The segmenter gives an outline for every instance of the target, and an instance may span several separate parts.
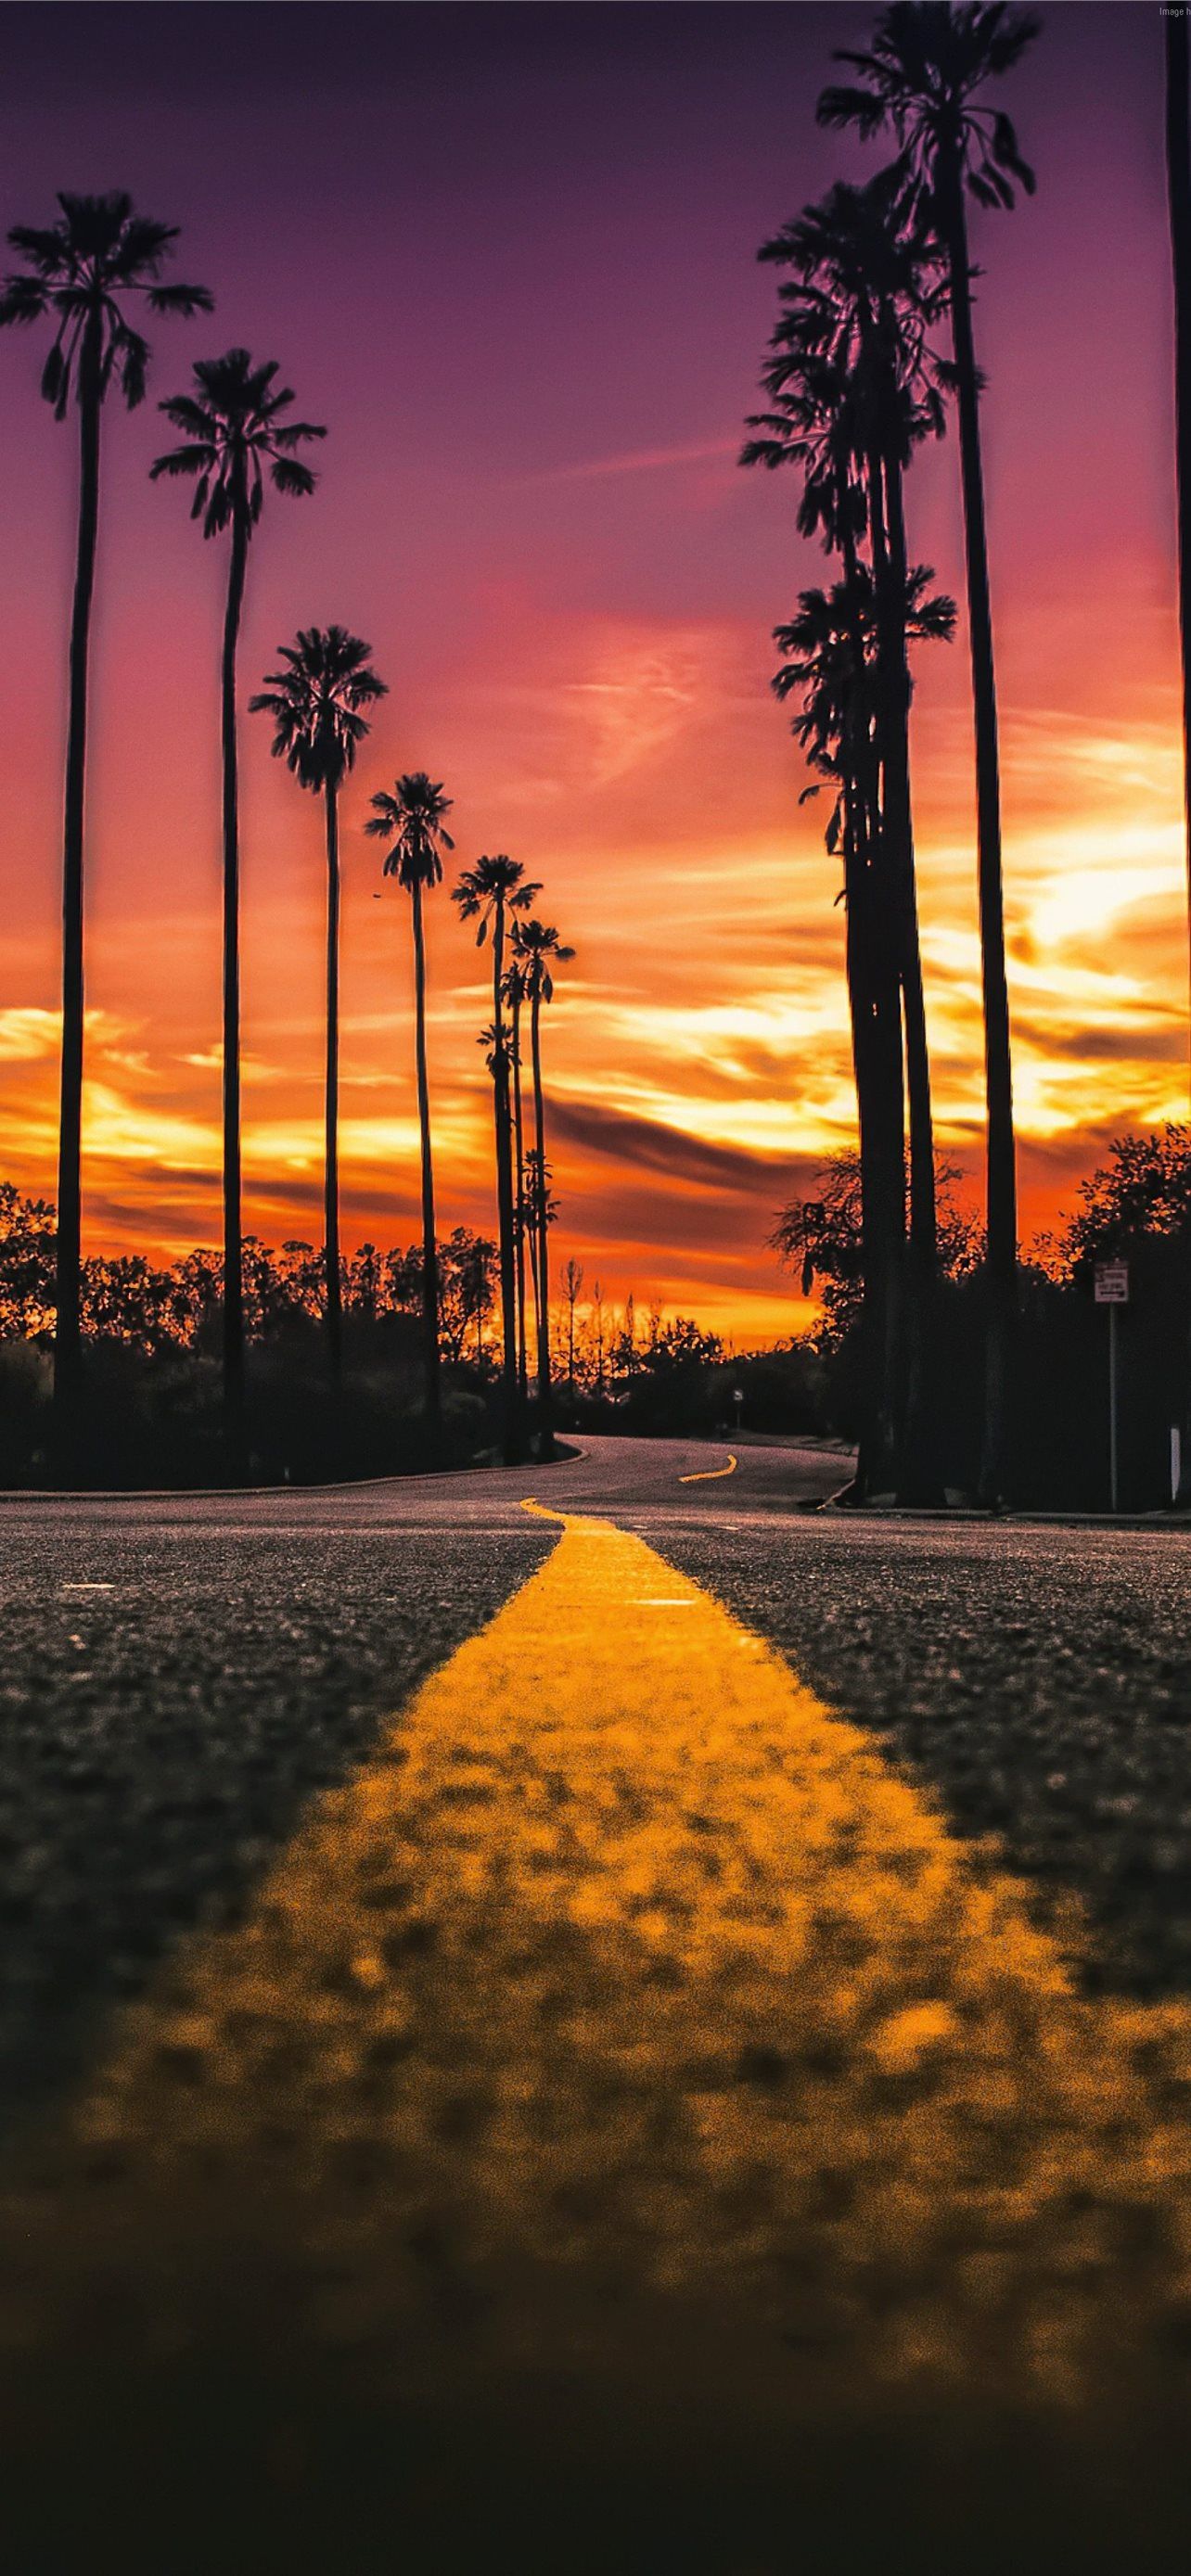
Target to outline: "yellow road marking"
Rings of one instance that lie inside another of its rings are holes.
[[[677,1481],[686,1484],[697,1481],[710,1481],[729,1476],[737,1470],[738,1462],[737,1458],[733,1453],[729,1453],[728,1464],[723,1468],[712,1471],[700,1471],[679,1477]]]
[[[238,1926],[185,1942],[152,1993],[121,2016],[108,2062],[60,2131],[9,2176],[0,2251],[28,2361],[97,2330],[110,2354],[139,2299],[171,2350],[199,2331],[233,2278],[254,2333],[352,2355],[359,2372],[430,2371],[444,2289],[473,2301],[488,2372],[555,2348],[569,2370],[605,2346],[626,2368],[660,2302],[684,2352],[687,2320],[709,2319],[734,2404],[787,2405],[789,2351],[810,2350],[816,2392],[835,2386],[844,2405],[906,2381],[997,2397],[1071,2392],[1136,2362],[1186,2300],[1191,2239],[1191,2008],[1080,1999],[1058,1942],[1034,1922],[1021,1884],[963,1846],[865,1735],[818,1703],[779,1656],[634,1536],[573,1516],[550,1558],[490,1624],[419,1690],[367,1769],[318,1801]]]

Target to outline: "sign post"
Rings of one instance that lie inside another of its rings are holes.
[[[744,1390],[737,1386],[733,1391],[733,1401],[736,1411],[736,1426],[738,1433],[741,1426],[742,1410],[744,1398]]]
[[[1095,1263],[1094,1280],[1095,1303],[1108,1307],[1109,1335],[1109,1420],[1110,1508],[1115,1513],[1118,1508],[1118,1415],[1117,1392],[1117,1308],[1129,1302],[1129,1274],[1127,1261],[1119,1260]]]

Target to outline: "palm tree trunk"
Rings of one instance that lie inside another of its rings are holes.
[[[326,1292],[326,1320],[328,1363],[333,1386],[340,1388],[342,1375],[342,1293],[340,1257],[338,1159],[340,877],[337,786],[329,779],[325,789],[326,839],[328,875],[326,976],[326,1033],[324,1217]]]
[[[527,1311],[525,1264],[526,1210],[523,1134],[523,1114],[520,1051],[520,1003],[515,991],[511,1006],[511,1049],[513,1076],[513,1099],[515,1178],[516,1288],[517,1307],[518,1371],[521,1404],[525,1404],[528,1396]]]
[[[1174,354],[1176,509],[1184,771],[1184,808],[1189,928],[1191,932],[1191,49],[1186,16],[1171,9],[1165,14],[1166,98],[1166,161],[1174,310]],[[1191,1391],[1183,1422],[1182,1466],[1176,1503],[1184,1508],[1191,1504]]]
[[[425,1363],[425,1404],[427,1425],[435,1439],[441,1427],[441,1379],[438,1313],[439,1291],[426,1042],[426,983],[422,888],[416,877],[411,890],[412,898],[415,976],[416,1062],[421,1148],[421,1184],[423,1231],[422,1294]]]
[[[900,457],[887,450],[883,477],[888,543],[888,648],[890,689],[886,813],[892,804],[900,894],[900,970],[904,1029],[909,1147],[909,1241],[904,1428],[898,1490],[904,1501],[935,1505],[945,1500],[939,1470],[933,1362],[937,1328],[938,1288],[937,1200],[930,1073],[918,914],[909,739],[911,692],[906,632],[909,570]]]
[[[1166,161],[1174,311],[1174,372],[1177,538],[1184,753],[1184,817],[1189,914],[1191,928],[1191,44],[1186,16],[1172,9],[1165,12],[1166,88]]]
[[[62,1017],[56,1257],[56,1311],[54,1381],[54,1451],[57,1476],[69,1476],[79,1447],[81,1382],[81,1124],[84,1045],[84,817],[90,632],[98,531],[101,407],[99,322],[87,324],[79,363],[80,489],[75,582],[69,652],[69,705],[64,807]]]
[[[548,1229],[543,1090],[540,1035],[541,991],[535,988],[531,1002],[531,1041],[535,1120],[536,1169],[535,1280],[539,1430],[538,1457],[544,1460],[553,1457],[553,1437],[551,1413],[551,1371],[549,1329]]]
[[[236,727],[236,660],[247,564],[248,526],[242,507],[234,507],[221,671],[224,902],[223,915],[223,1202],[224,1236],[223,1379],[225,1431],[233,1468],[238,1474],[244,1466],[244,1339],[241,1174],[238,774]]]
[[[980,1471],[980,1497],[993,1508],[1001,1501],[1006,1472],[1011,1361],[1017,1301],[1017,1208],[1010,1027],[1004,931],[997,709],[979,416],[979,384],[974,345],[967,236],[959,162],[942,173],[941,193],[957,395],[973,693],[977,798],[978,878],[985,1040],[987,1118],[987,1318],[984,1437]]]
[[[864,1414],[856,1483],[859,1495],[891,1491],[896,1483],[897,1390],[901,1344],[901,1301],[905,1222],[904,1099],[896,927],[882,827],[879,775],[869,728],[862,620],[854,607],[852,632],[858,702],[846,754],[845,823],[845,884],[848,914],[847,965],[857,1097],[861,1172]],[[844,551],[845,581],[853,595],[858,569],[853,541],[847,538]],[[874,523],[874,544],[883,542],[880,516]]]
[[[503,973],[504,935],[503,901],[498,900],[494,910],[493,941],[494,975],[494,1110],[502,1329],[502,1454],[505,1464],[519,1464],[521,1455],[521,1415],[518,1374],[514,1232],[514,1208],[509,1073],[505,1039],[501,985]]]

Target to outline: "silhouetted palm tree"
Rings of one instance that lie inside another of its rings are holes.
[[[1191,49],[1187,16],[1171,7],[1164,12],[1166,92],[1166,158],[1174,317],[1175,462],[1179,624],[1181,659],[1185,852],[1189,931],[1191,935],[1191,94]],[[1183,1423],[1182,1459],[1177,1504],[1191,1504],[1191,1395]]]
[[[996,1503],[1004,1483],[1011,1346],[1017,1294],[1017,1214],[1010,1033],[1004,933],[997,709],[979,414],[980,378],[975,354],[965,194],[986,207],[1012,209],[1017,185],[1032,193],[1034,183],[1008,116],[977,103],[986,80],[1012,70],[1038,31],[1038,19],[999,0],[971,0],[952,8],[943,0],[893,0],[868,49],[836,54],[860,75],[860,86],[827,88],[819,102],[819,121],[836,127],[854,123],[865,137],[888,125],[899,143],[902,167],[937,235],[946,261],[960,442],[976,748],[979,901],[981,930],[988,1128],[987,1230],[989,1314],[982,1495]]]
[[[572,959],[575,951],[561,943],[556,928],[533,919],[515,922],[512,935],[515,953],[522,970],[531,1016],[531,1053],[535,1114],[533,1253],[539,1417],[539,1456],[546,1457],[552,1453],[548,1248],[548,1172],[545,1155],[544,1106],[541,1054],[541,1008],[552,1000],[554,989],[552,967]]]
[[[1184,760],[1184,818],[1189,914],[1191,923],[1191,41],[1186,13],[1171,7],[1164,12],[1166,79],[1166,159],[1174,314],[1174,358],[1176,497]]]
[[[193,392],[168,399],[159,406],[185,443],[157,459],[150,476],[192,479],[196,486],[191,516],[200,520],[206,540],[230,529],[231,542],[221,661],[223,880],[223,1001],[224,1405],[230,1445],[238,1457],[243,1445],[244,1361],[240,1117],[239,838],[236,721],[236,663],[250,539],[261,514],[266,474],[280,494],[303,498],[315,489],[314,473],[294,452],[306,442],[326,436],[324,428],[283,418],[296,397],[289,388],[276,388],[277,362],[254,363],[247,349],[237,346],[219,358],[195,363]]]
[[[780,405],[790,386],[800,391],[807,370],[821,400],[825,364],[840,407],[834,430],[863,497],[877,620],[876,719],[881,771],[881,836],[900,924],[910,1138],[912,1246],[927,1272],[936,1261],[936,1224],[930,1082],[918,925],[909,760],[910,683],[905,625],[908,567],[902,484],[906,466],[919,440],[943,432],[944,414],[927,333],[940,308],[933,238],[896,168],[860,189],[841,182],[761,248],[760,258],[795,269],[795,279],[781,289],[782,314],[774,332],[765,385]],[[791,446],[805,458],[805,429],[791,443],[785,416],[769,422],[770,438],[745,450],[770,464]],[[839,535],[825,495],[811,506],[830,542]]]
[[[101,413],[104,399],[115,382],[130,410],[143,400],[151,348],[129,319],[125,306],[139,294],[153,314],[190,316],[212,310],[213,298],[205,287],[158,281],[179,229],[136,214],[129,195],[84,196],[60,193],[60,220],[47,228],[13,226],[7,239],[28,265],[0,287],[0,326],[52,318],[56,333],[42,371],[41,390],[59,422],[66,418],[72,394],[78,407],[80,442],[79,515],[69,657],[69,688],[63,846],[63,1005],[56,1253],[55,1422],[60,1466],[68,1460],[76,1438],[80,1365],[81,1115],[84,1040],[83,865],[89,647],[99,510]]]
[[[442,880],[442,850],[454,850],[454,843],[444,824],[453,802],[425,772],[400,775],[391,791],[378,791],[372,798],[374,813],[364,828],[369,835],[391,842],[384,860],[384,875],[394,876],[411,897],[415,974],[416,1069],[420,1128],[423,1235],[422,1298],[426,1378],[426,1415],[432,1434],[437,1435],[441,1420],[439,1289],[426,1040],[426,984],[423,895]]]
[[[509,1007],[509,1053],[512,1075],[512,1098],[518,1369],[520,1394],[523,1405],[528,1397],[527,1318],[525,1260],[529,1213],[526,1199],[524,1129],[522,1087],[521,1012],[525,996],[524,977],[515,957],[504,976],[504,995]]]
[[[542,888],[525,881],[523,865],[503,854],[481,857],[474,868],[464,873],[451,893],[463,919],[478,919],[476,946],[483,946],[491,931],[493,963],[493,1015],[490,1066],[493,1077],[502,1325],[503,1395],[503,1453],[507,1464],[517,1463],[521,1447],[521,1408],[519,1400],[516,1317],[515,1218],[510,1098],[510,1049],[504,1007],[505,941],[509,916],[527,911]]]
[[[286,668],[266,676],[266,687],[250,701],[250,711],[268,712],[274,720],[273,756],[284,757],[302,786],[324,798],[328,879],[326,979],[325,1159],[324,1178],[327,1341],[332,1376],[339,1381],[342,1353],[342,1293],[339,1233],[338,1161],[339,945],[340,885],[338,802],[340,789],[370,728],[362,712],[388,692],[367,661],[372,647],[337,624],[326,629],[299,630],[296,645],[277,648]]]
[[[888,972],[888,919],[879,867],[872,864],[880,824],[873,817],[878,642],[872,578],[867,565],[853,564],[850,576],[827,593],[816,588],[802,593],[796,617],[774,633],[785,659],[772,685],[781,700],[797,694],[801,705],[792,727],[818,780],[829,780],[833,797],[825,835],[828,850],[842,857],[846,914],[846,962],[859,1125],[866,1416],[857,1481],[860,1492],[882,1490],[892,1470],[896,1302],[888,1273],[900,1236],[905,1184],[900,1096],[901,1061],[896,988]],[[930,569],[918,566],[908,578],[900,622],[909,641],[948,640],[954,628],[954,602],[927,593]]]
[[[773,409],[753,419],[742,462],[799,465],[804,480],[798,524],[842,556],[845,581],[856,592],[852,660],[859,668],[858,629],[869,624],[875,651],[866,676],[866,725],[852,736],[853,822],[863,812],[866,845],[861,876],[868,927],[849,946],[865,954],[873,1041],[857,1058],[857,1085],[869,1084],[862,1165],[869,1222],[864,1243],[870,1278],[866,1318],[874,1428],[863,1445],[867,1474],[919,1500],[941,1499],[932,1468],[928,1355],[937,1270],[937,1232],[930,1078],[918,920],[910,778],[907,625],[910,591],[902,485],[915,444],[943,430],[944,414],[928,332],[940,305],[936,244],[896,167],[861,188],[839,183],[763,246],[760,256],[795,271],[780,290],[780,310],[763,376]],[[900,984],[910,1136],[910,1294],[904,1299],[905,1185],[901,1051],[879,1043],[881,1026],[893,1024],[886,981]],[[868,545],[869,566],[860,567],[859,542]]]

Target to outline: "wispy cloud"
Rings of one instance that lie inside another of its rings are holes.
[[[549,468],[534,476],[517,479],[539,483],[571,483],[673,469],[735,457],[741,442],[738,437],[631,451]]]

